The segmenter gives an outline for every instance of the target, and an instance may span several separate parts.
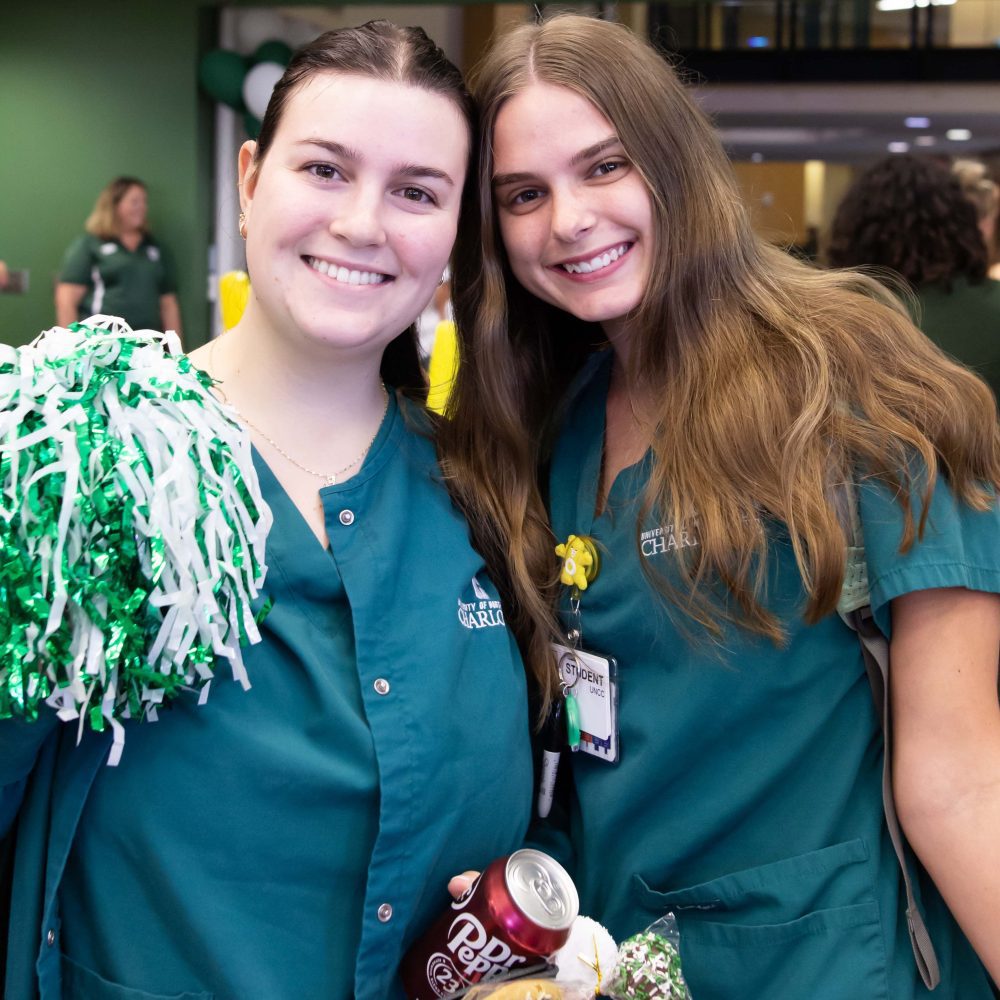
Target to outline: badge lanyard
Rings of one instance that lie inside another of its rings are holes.
[[[556,546],[555,552],[562,560],[560,582],[569,589],[570,627],[566,630],[566,644],[552,644],[557,657],[562,696],[557,700],[543,730],[542,769],[538,801],[538,816],[545,818],[550,811],[562,749],[567,744],[573,752],[582,751],[610,763],[618,760],[617,717],[617,668],[614,659],[585,651],[582,646],[583,629],[581,611],[581,595],[597,578],[600,572],[600,555],[594,540],[587,536],[570,534],[565,543]]]

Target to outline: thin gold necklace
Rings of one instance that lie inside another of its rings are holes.
[[[229,400],[221,386],[222,382],[217,376],[217,370],[215,364],[215,348],[219,338],[217,337],[212,342],[209,352],[211,374],[225,402],[250,428],[254,430],[283,457],[298,469],[314,477],[322,480],[325,486],[335,485],[340,476],[362,462],[374,443],[388,410],[389,396],[383,380],[380,384],[384,397],[384,406],[374,434],[359,455],[348,464],[332,473],[324,473],[311,469],[294,458],[276,441],[267,434],[235,406]]]

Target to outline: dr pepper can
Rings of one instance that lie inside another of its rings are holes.
[[[493,861],[460,899],[456,901],[407,952],[401,970],[404,987],[410,1000],[433,1000],[459,995],[475,983],[515,976],[537,965],[564,945],[579,909],[578,893],[566,870],[547,854],[527,848]]]

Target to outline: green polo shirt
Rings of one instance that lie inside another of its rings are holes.
[[[61,282],[87,286],[78,308],[78,319],[97,314],[120,316],[134,329],[161,329],[160,296],[176,292],[176,284],[172,265],[162,247],[148,234],[134,250],[128,250],[118,239],[104,239],[86,233],[75,241],[66,252],[59,277]]]
[[[87,735],[82,748],[73,747],[74,726],[61,727],[59,747],[44,746],[19,828],[19,856],[14,888],[25,919],[15,930],[8,998],[72,996],[86,1000],[148,1000],[170,996],[240,1000],[375,1000],[402,996],[395,970],[408,946],[448,904],[447,879],[520,847],[529,815],[532,778],[524,671],[493,585],[439,479],[432,443],[412,431],[394,401],[361,471],[347,482],[320,489],[331,548],[322,547],[267,467],[255,456],[263,494],[276,518],[267,542],[265,595],[274,605],[262,625],[263,642],[244,651],[251,689],[247,692],[220,672],[204,705],[183,696],[155,722],[129,726],[121,764],[102,767],[106,740]],[[5,811],[19,798],[27,726],[0,727],[0,761]]]
[[[783,648],[733,627],[716,643],[679,614],[670,614],[642,570],[669,572],[676,548],[698,544],[698,522],[670,525],[655,516],[638,526],[639,499],[649,471],[645,461],[622,472],[613,484],[606,511],[595,518],[610,362],[608,353],[594,357],[577,385],[555,454],[551,478],[552,522],[560,540],[571,533],[592,535],[602,552],[601,574],[579,599],[584,647],[618,659],[620,762],[612,766],[582,753],[569,754],[573,783],[571,834],[582,911],[602,920],[618,939],[640,931],[669,910],[678,915],[684,971],[696,1000],[829,1000],[925,997],[907,936],[897,863],[884,827],[881,798],[882,737],[856,636],[834,614],[810,627],[800,618],[805,595],[786,531],[774,528],[765,600],[785,623],[789,640]],[[887,629],[889,601],[903,593],[935,586],[1000,591],[1000,515],[959,509],[943,482],[936,489],[927,537],[905,557],[897,553],[901,527],[898,507],[881,487],[866,483],[859,491],[873,602],[878,621]],[[922,876],[925,911],[942,968],[942,985],[935,997],[987,1000],[991,995],[980,965],[929,881]]]

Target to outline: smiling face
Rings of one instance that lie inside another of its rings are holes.
[[[600,323],[610,337],[622,329],[627,315],[640,305],[647,287],[655,254],[653,206],[643,179],[629,161],[611,123],[587,100],[568,88],[534,82],[506,101],[497,115],[493,138],[494,160],[494,196],[502,237],[514,275],[533,295],[584,320]]]
[[[131,233],[140,231],[144,228],[147,216],[148,201],[146,189],[139,185],[131,185],[126,190],[115,207],[115,214],[120,233]]]
[[[337,349],[381,351],[387,343],[412,323],[432,296],[446,266],[455,237],[468,155],[468,129],[460,110],[449,98],[409,85],[362,76],[327,72],[314,75],[289,97],[271,145],[261,163],[252,163],[253,143],[245,144],[240,157],[241,204],[246,215],[248,268],[253,282],[247,318],[287,337],[304,337]]]

